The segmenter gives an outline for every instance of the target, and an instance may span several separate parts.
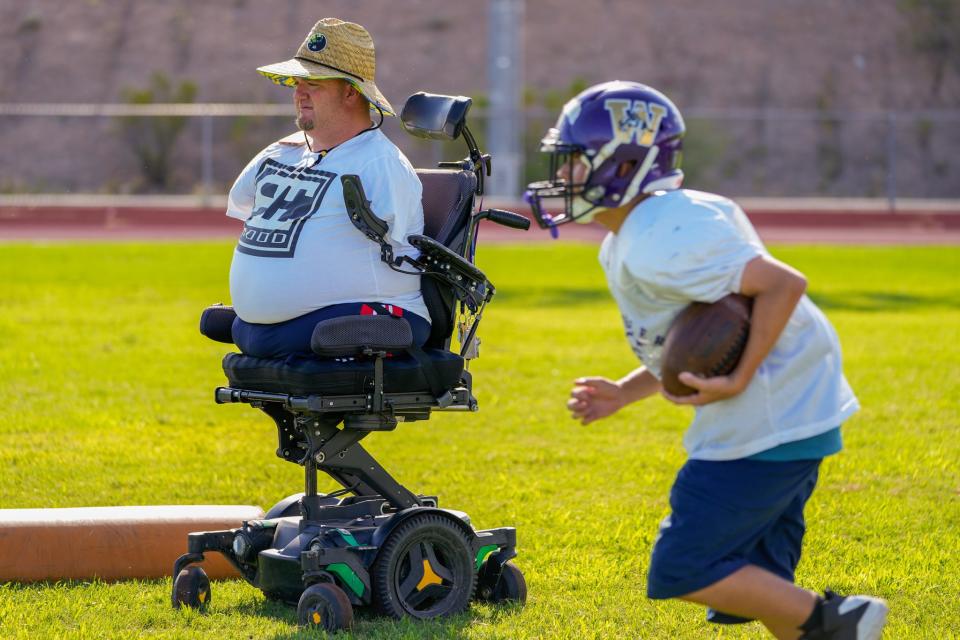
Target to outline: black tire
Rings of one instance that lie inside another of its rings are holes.
[[[298,620],[300,626],[334,632],[350,627],[353,621],[353,609],[349,599],[342,589],[332,583],[319,583],[308,587],[300,597],[297,608]]]
[[[527,596],[527,586],[522,572],[513,562],[506,562],[499,577],[495,582],[491,579],[484,578],[492,568],[489,558],[483,565],[479,573],[479,580],[477,589],[478,599],[495,604],[510,602],[516,602],[520,604],[525,604]]]
[[[373,568],[373,602],[378,612],[397,618],[408,616],[423,619],[456,614],[467,609],[476,585],[476,575],[473,570],[469,540],[465,531],[450,519],[434,513],[411,516],[394,530],[381,548]]]
[[[175,609],[184,606],[201,610],[209,606],[211,599],[210,581],[206,573],[201,567],[193,565],[185,568],[175,577],[172,592],[172,604]]]

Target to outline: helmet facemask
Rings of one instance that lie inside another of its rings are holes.
[[[552,141],[557,134],[557,129],[551,129],[541,143],[541,152],[549,153],[550,179],[530,184],[526,196],[539,223],[544,227],[552,227],[569,222],[584,224],[590,223],[601,212],[628,202],[640,193],[640,186],[658,153],[657,146],[648,149],[642,158],[633,157],[629,148],[615,149],[610,153],[599,152],[576,145],[558,143]],[[563,198],[563,212],[558,214],[552,214],[544,210],[541,200]],[[579,167],[582,178],[574,181]]]
[[[597,213],[597,205],[586,198],[593,168],[587,157],[584,146],[559,142],[559,131],[552,127],[541,141],[540,152],[548,154],[549,166],[548,179],[529,184],[525,197],[541,227],[550,228],[572,221],[579,221],[588,215],[591,220]],[[545,210],[541,201],[562,199],[562,213],[552,214]]]

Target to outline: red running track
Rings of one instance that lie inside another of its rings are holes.
[[[221,207],[199,206],[190,198],[190,202],[165,203],[163,198],[152,204],[128,198],[111,203],[83,202],[77,205],[66,201],[51,203],[39,198],[32,201],[0,203],[0,241],[33,241],[172,240],[232,238],[239,234],[241,223],[225,216]],[[885,210],[882,202],[831,200],[743,200],[744,207],[764,241],[774,243],[915,244],[960,244],[960,201],[914,204],[893,211]],[[542,241],[550,240],[550,233],[535,226],[527,233],[483,222],[479,231],[483,241],[500,243]],[[599,225],[570,225],[559,227],[559,239],[598,243],[606,233]],[[493,202],[495,206],[521,211],[526,210],[515,203]]]

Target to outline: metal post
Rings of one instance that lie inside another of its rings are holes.
[[[522,27],[524,15],[524,0],[490,0],[488,16],[488,34],[487,63],[490,106],[488,125],[488,148],[493,160],[493,172],[488,191],[490,195],[515,198],[520,194],[519,180],[522,163],[522,115],[521,111],[522,87]]]
[[[896,184],[897,180],[896,159],[897,152],[896,133],[896,127],[897,121],[896,112],[890,110],[887,114],[887,166],[886,187],[889,211],[896,211]]]
[[[202,206],[206,207],[210,206],[210,201],[213,190],[213,115],[207,114],[201,117],[202,130],[201,134],[202,148],[201,147],[202,161],[201,173],[202,179]]]

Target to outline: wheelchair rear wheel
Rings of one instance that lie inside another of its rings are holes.
[[[299,500],[305,495],[301,492],[288,496],[273,506],[264,516],[263,520],[268,520],[276,518],[294,516],[302,516]]]
[[[460,613],[467,608],[474,592],[476,576],[473,570],[469,541],[463,529],[444,516],[430,513],[411,517],[392,532],[381,549],[373,569],[373,597],[376,608],[382,613],[398,618],[407,615],[423,619]]]

